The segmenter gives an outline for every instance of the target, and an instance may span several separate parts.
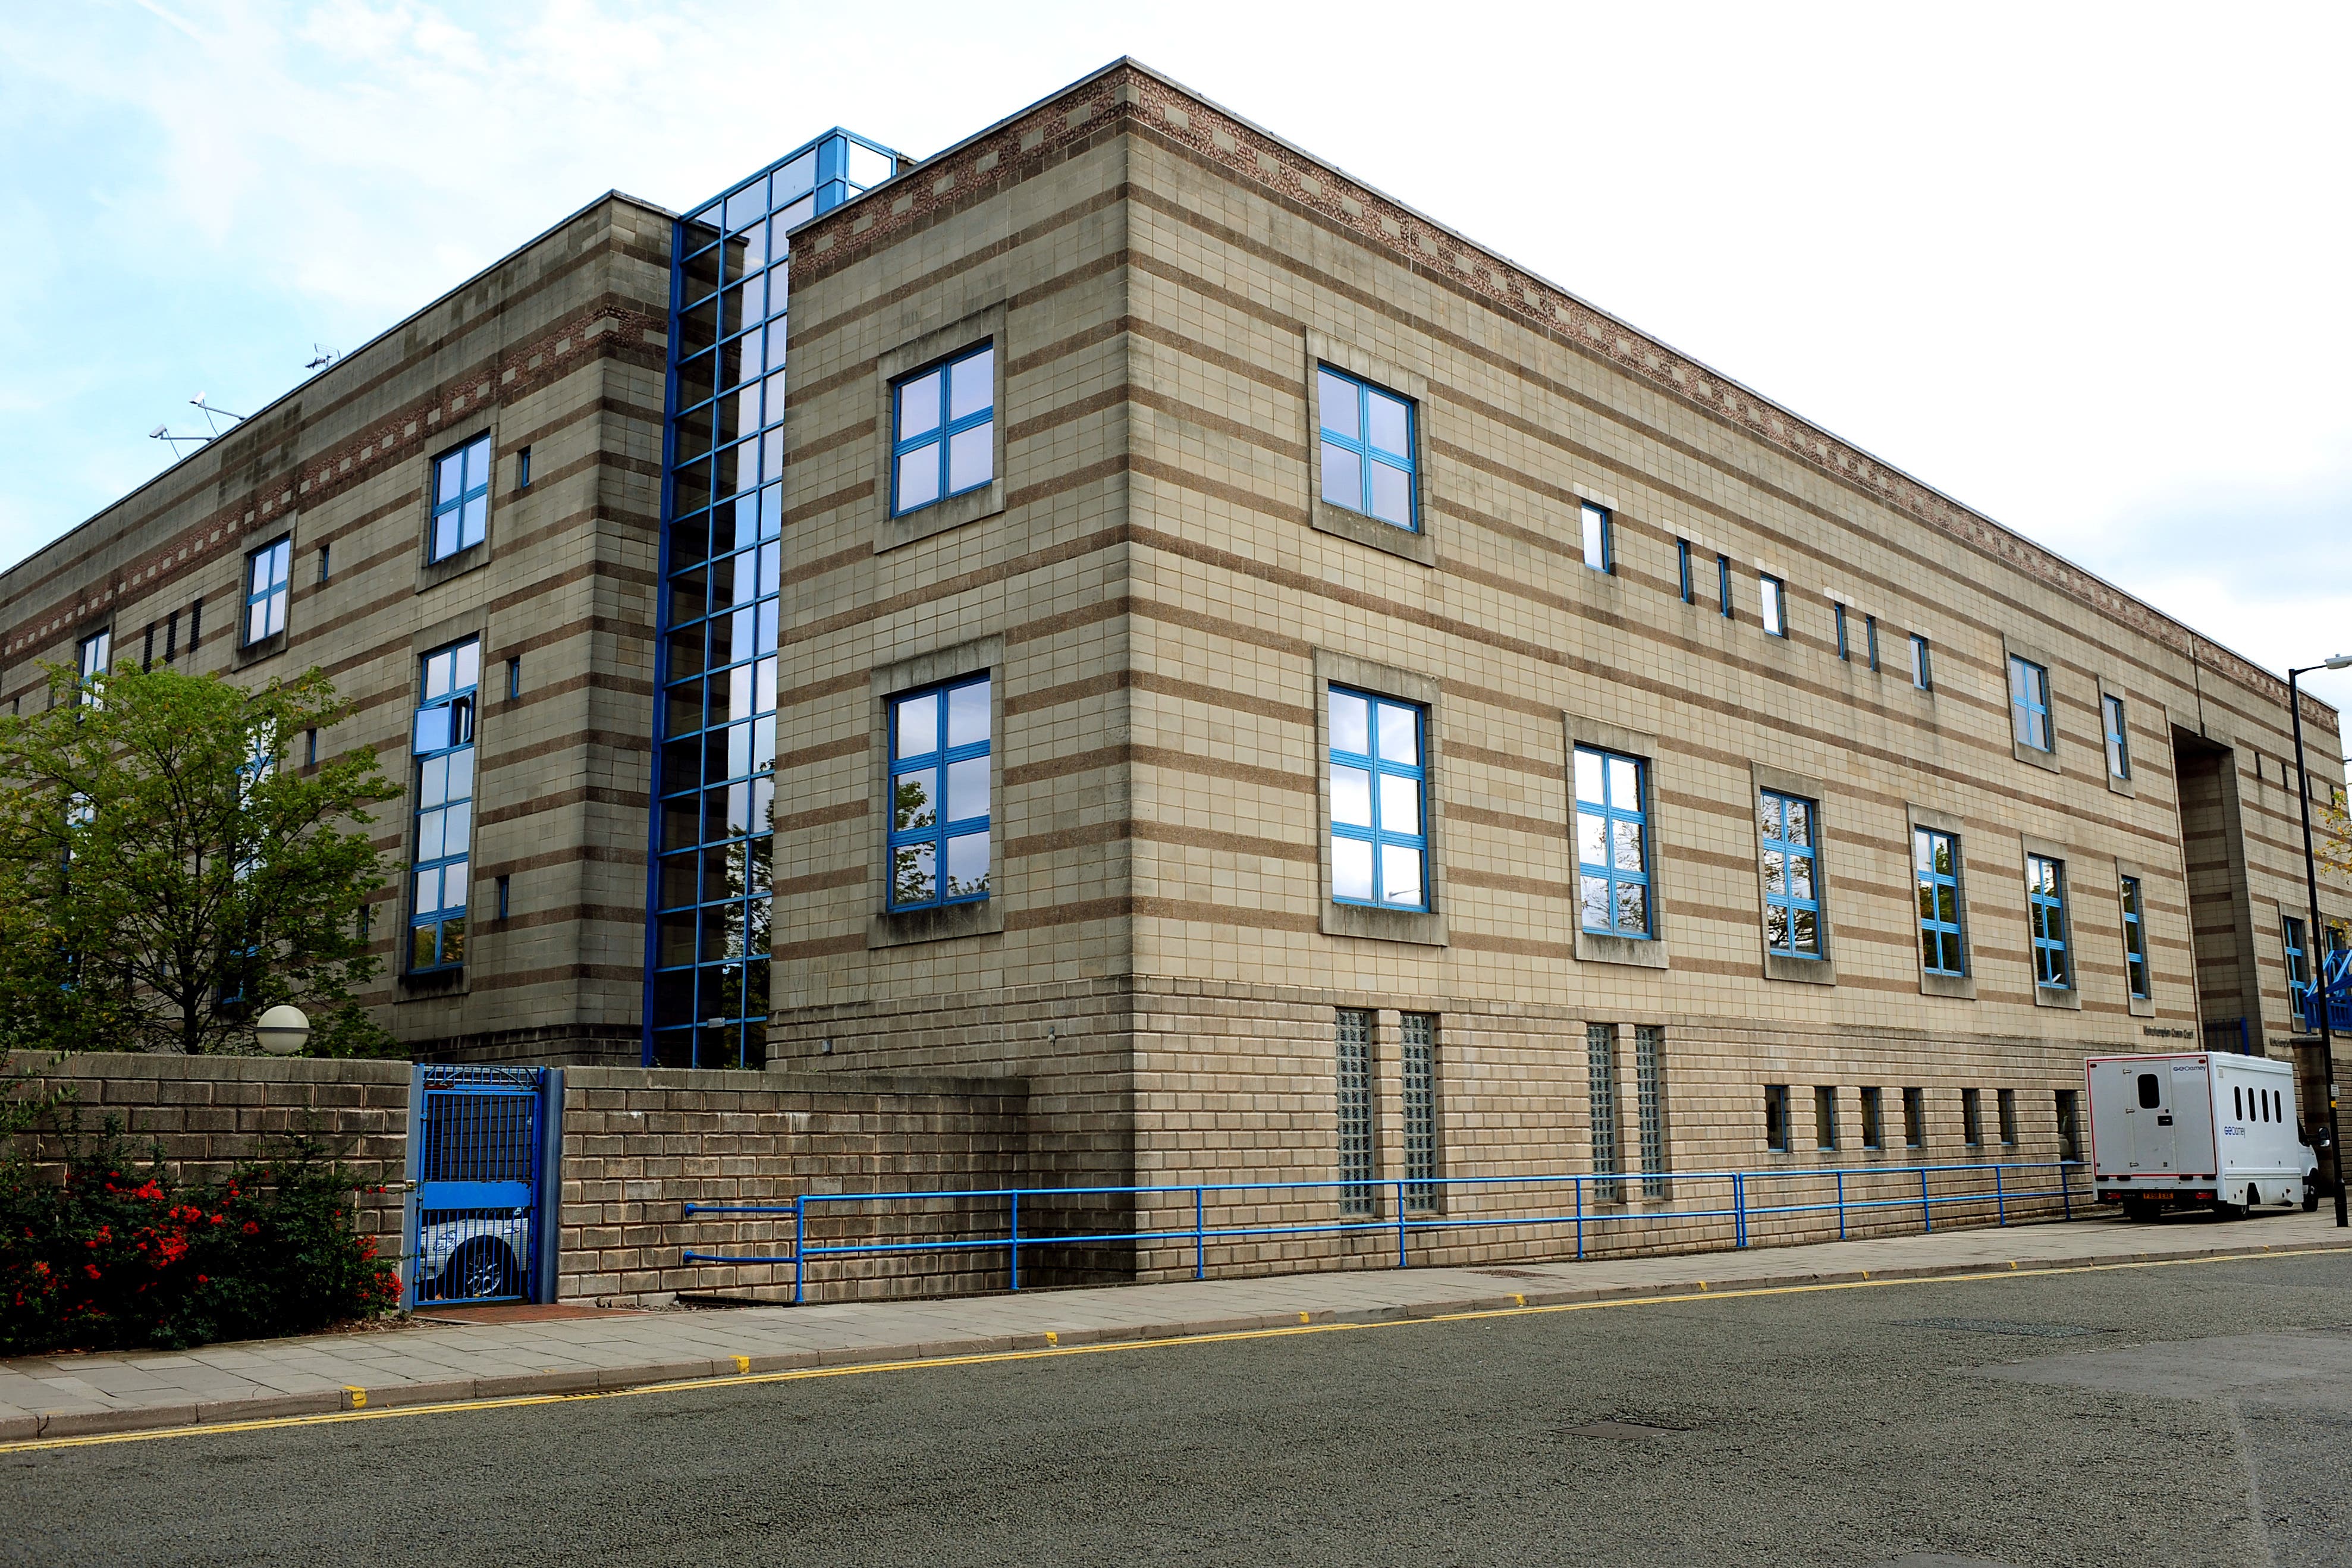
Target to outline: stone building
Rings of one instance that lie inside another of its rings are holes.
[[[152,658],[249,678],[320,664],[360,706],[319,754],[363,741],[405,764],[414,797],[379,825],[412,874],[382,902],[380,1009],[399,1038],[435,1056],[1024,1077],[1033,1176],[1048,1180],[1379,1179],[2033,1157],[2075,1148],[2083,1056],[2193,1041],[2297,1051],[2290,967],[2311,963],[2283,683],[2179,622],[1696,362],[1132,62],[1121,61],[925,162],[832,131],[685,218],[611,193],[11,570],[0,584],[8,695],[39,700],[36,660]],[[2337,716],[2306,697],[2308,758],[2321,789],[2342,785]]]

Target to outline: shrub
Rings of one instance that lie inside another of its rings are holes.
[[[217,1183],[183,1186],[173,1179],[155,1147],[141,1161],[114,1121],[95,1140],[68,1133],[63,1182],[47,1178],[22,1156],[0,1164],[0,1356],[64,1349],[184,1348],[214,1341],[312,1332],[341,1321],[381,1314],[399,1303],[397,1273],[355,1226],[352,1178],[315,1137],[291,1135]]]

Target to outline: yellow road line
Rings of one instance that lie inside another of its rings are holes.
[[[2261,1251],[2098,1264],[2062,1264],[2026,1272],[2012,1261],[2003,1270],[1972,1273],[1755,1287],[1739,1290],[1713,1290],[1701,1281],[1696,1292],[1487,1309],[1359,1322],[1334,1322],[1060,1346],[1055,1333],[1045,1332],[1049,1348],[854,1364],[645,1384],[623,1388],[471,1399],[0,1443],[0,1455],[451,1413],[492,1411],[647,1395],[672,1394],[924,1369],[992,1364],[1189,1345],[1216,1344],[1352,1331],[1661,1305],[1908,1286],[1944,1285],[2225,1262],[2273,1260],[2344,1253],[2345,1248],[2323,1247],[2278,1251],[2265,1246]],[[734,1356],[738,1368],[748,1367],[748,1357]]]

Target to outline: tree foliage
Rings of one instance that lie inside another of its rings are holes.
[[[50,667],[50,706],[42,713],[0,717],[0,1030],[12,1044],[65,1049],[210,1051],[248,1043],[251,1019],[276,1002],[293,1002],[312,1015],[314,1055],[375,1051],[389,1040],[352,1000],[352,991],[377,971],[360,926],[362,906],[390,873],[367,834],[370,807],[398,796],[366,747],[302,768],[286,754],[306,730],[330,726],[348,711],[320,671],[250,690],[215,676],[125,669],[81,683],[71,669]]]

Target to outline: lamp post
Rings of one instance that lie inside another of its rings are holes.
[[[2300,674],[2320,669],[2337,670],[2352,667],[2352,654],[2340,654],[2315,665],[2289,669],[2289,697],[2299,789],[2301,821],[2311,922],[2305,940],[2307,953],[2318,956],[2314,990],[2327,1092],[2331,1159],[2335,1167],[2335,1210],[2337,1228],[2352,1227],[2352,1216],[2347,1216],[2347,1200],[2333,1058],[2333,1035],[2326,981],[2325,928],[2320,912],[2310,805],[2311,791],[2305,756],[2298,683]]]

